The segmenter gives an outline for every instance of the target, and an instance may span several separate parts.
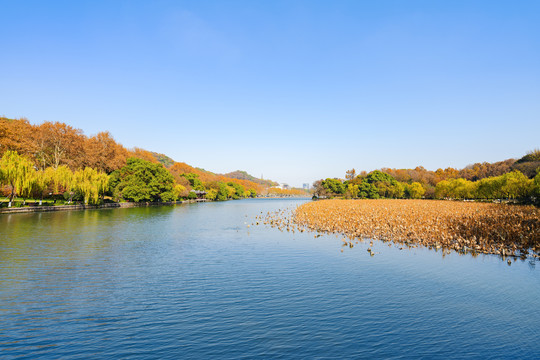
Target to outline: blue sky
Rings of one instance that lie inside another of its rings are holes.
[[[470,163],[518,158],[540,145],[540,1],[142,1],[0,1],[0,114],[9,117],[27,117],[33,124],[48,120],[65,122],[84,131],[88,136],[107,129],[125,147],[139,146],[218,173],[239,169],[296,186],[324,177],[343,177],[346,169],[371,170],[383,167],[463,167]]]

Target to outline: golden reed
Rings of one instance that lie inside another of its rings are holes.
[[[535,257],[540,256],[540,209],[530,206],[523,206],[487,203],[426,200],[389,200],[326,200],[307,203],[297,208],[293,215],[293,221],[297,228],[304,228],[321,232],[334,233],[342,233],[351,240],[366,238],[382,240],[407,245],[419,245],[443,250],[525,257],[530,253]]]

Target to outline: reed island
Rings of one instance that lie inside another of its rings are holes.
[[[342,234],[351,241],[366,238],[388,241],[410,247],[421,246],[432,248],[446,252],[452,251],[489,254],[526,258],[530,256],[535,258],[540,257],[540,209],[533,206],[455,201],[432,200],[383,199],[347,200],[336,199],[311,202],[302,205],[293,212],[292,221],[296,227],[321,232]]]

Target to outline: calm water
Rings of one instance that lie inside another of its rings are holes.
[[[227,202],[164,207],[32,214],[0,215],[0,358],[141,358],[488,358],[540,358],[540,264],[518,261],[509,266],[498,258],[449,255],[443,258],[440,253],[424,249],[400,250],[378,242],[374,244],[375,257],[370,257],[365,244],[341,251],[341,238],[328,235],[315,238],[313,233],[289,233],[262,226],[248,226],[260,212],[293,207],[303,202],[296,200],[244,200]]]

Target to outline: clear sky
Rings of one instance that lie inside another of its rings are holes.
[[[89,136],[106,129],[125,147],[141,147],[218,173],[239,169],[296,186],[324,177],[344,177],[346,169],[369,170],[384,167],[463,167],[470,163],[520,157],[540,144],[540,1],[313,1],[95,1],[0,1],[0,116],[29,118],[30,122],[61,121],[81,129]]]

